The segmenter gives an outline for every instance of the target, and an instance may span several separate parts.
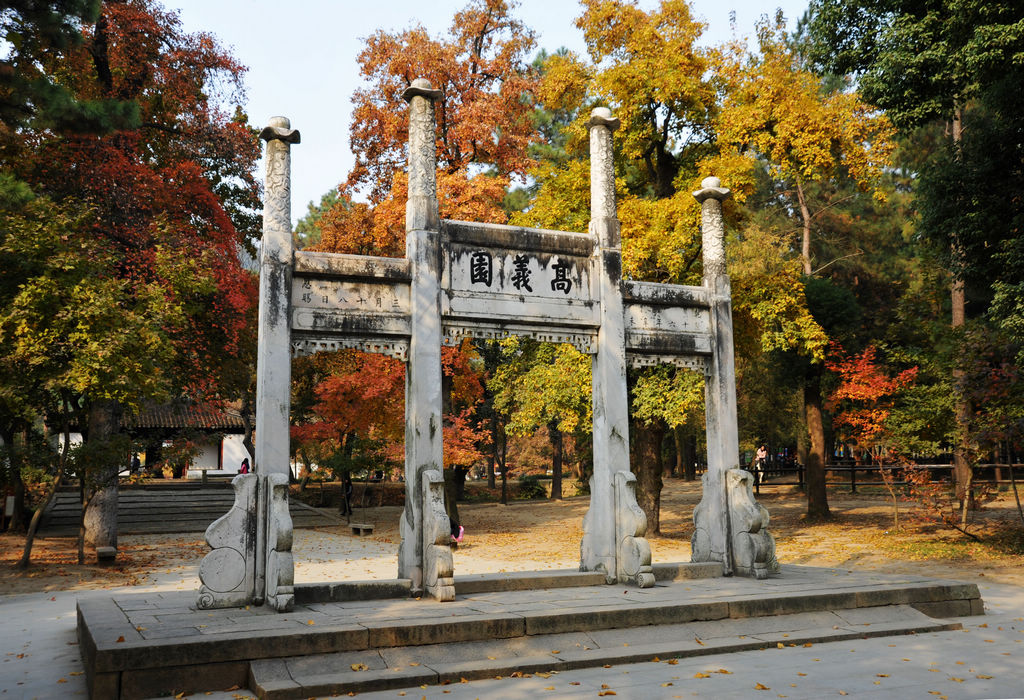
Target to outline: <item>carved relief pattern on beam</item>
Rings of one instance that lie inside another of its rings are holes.
[[[709,364],[706,358],[701,356],[669,355],[652,355],[627,353],[627,364],[632,368],[648,367],[663,364],[670,364],[682,369],[698,371],[706,376],[709,370]]]
[[[353,337],[333,337],[329,339],[292,338],[292,357],[308,356],[318,352],[332,352],[344,349],[354,349],[370,353],[382,354],[406,362],[408,353],[408,340],[383,341]]]
[[[505,325],[499,326],[468,325],[451,324],[446,322],[443,326],[443,343],[448,346],[457,346],[464,338],[498,340],[515,336],[528,337],[541,342],[560,343],[569,343],[583,354],[594,354],[596,351],[597,333],[563,331],[555,328],[541,328],[522,326]]]

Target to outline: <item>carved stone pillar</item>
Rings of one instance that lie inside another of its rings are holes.
[[[722,202],[732,194],[716,177],[708,177],[693,195],[702,205],[703,286],[707,289],[711,308],[711,335],[714,341],[705,389],[706,401],[707,470],[702,479],[702,499],[694,511],[695,531],[692,540],[692,562],[721,561],[725,574],[765,575],[768,550],[774,563],[774,542],[769,546],[760,540],[767,536],[767,511],[754,502],[745,485],[749,483],[739,465],[733,329],[731,313],[731,287],[726,267]],[[753,552],[759,559],[759,566],[750,558]],[[752,537],[759,540],[755,546]]]
[[[256,397],[255,472],[260,478],[258,493],[260,526],[257,530],[256,590],[253,602],[264,602],[280,610],[290,609],[293,603],[291,553],[291,519],[273,518],[274,495],[283,498],[287,517],[287,489],[274,488],[267,478],[273,475],[289,476],[291,362],[289,302],[293,256],[290,204],[290,145],[300,143],[300,132],[290,129],[290,121],[284,117],[273,117],[259,136],[266,141],[266,168],[263,235],[261,243]],[[275,560],[268,575],[268,560]],[[287,552],[276,549],[287,545]],[[283,527],[287,528],[286,534],[279,531]],[[277,580],[267,580],[272,574]]]
[[[416,79],[403,95],[409,104],[408,198],[406,212],[406,256],[410,260],[411,278],[410,296],[412,327],[406,370],[406,409],[405,464],[406,505],[400,522],[401,542],[399,550],[398,577],[411,579],[414,593],[425,592],[440,600],[452,600],[450,539],[439,539],[438,532],[448,533],[450,525],[444,509],[443,492],[425,488],[427,484],[443,483],[440,278],[439,221],[436,188],[436,165],[434,101],[441,96],[426,79]],[[423,500],[425,492],[440,500],[440,510]]]
[[[290,376],[291,363],[289,301],[293,255],[290,207],[290,145],[300,141],[300,135],[285,117],[274,117],[260,135],[267,142],[263,237],[261,242],[257,371],[257,406],[254,474],[234,478],[235,504],[228,514],[211,524],[206,533],[207,543],[213,548],[200,565],[201,588],[197,603],[200,608],[229,607],[266,603],[280,611],[290,610],[294,603],[292,545],[292,522],[288,511]]]
[[[584,519],[580,570],[604,572],[609,583],[631,581],[643,586],[653,585],[653,576],[640,575],[650,573],[650,549],[643,537],[646,532],[646,517],[636,504],[633,483],[625,478],[617,489],[616,478],[632,476],[629,471],[628,394],[626,380],[625,323],[621,286],[622,270],[620,232],[615,200],[612,132],[620,125],[607,108],[595,108],[590,119],[591,209],[590,233],[595,237],[597,292],[600,305],[600,324],[596,353],[592,360],[593,441],[594,473],[591,479],[591,502]]]

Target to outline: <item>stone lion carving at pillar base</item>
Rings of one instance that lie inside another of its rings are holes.
[[[450,522],[445,510],[444,499],[444,481],[442,473],[436,469],[427,469],[422,474],[424,544],[423,555],[423,584],[425,592],[440,602],[455,600]]]
[[[768,532],[769,514],[766,508],[756,502],[753,492],[754,477],[750,472],[740,469],[729,469],[726,475],[731,526],[734,570],[736,574],[764,579],[771,573],[778,573],[779,564],[775,555],[775,542],[773,536]]]
[[[620,471],[615,473],[614,481],[616,506],[615,512],[616,526],[616,558],[618,582],[632,582],[641,588],[654,587],[655,579],[651,564],[651,552],[649,544],[644,536],[647,529],[647,517],[637,503],[635,494],[636,476],[629,472]]]

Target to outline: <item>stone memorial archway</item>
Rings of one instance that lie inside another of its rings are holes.
[[[404,92],[410,108],[406,258],[402,259],[293,251],[290,223],[290,145],[300,140],[285,118],[274,118],[260,136],[267,141],[264,234],[261,254],[255,474],[235,477],[236,505],[206,531],[211,550],[200,566],[199,608],[226,607],[265,603],[283,611],[294,605],[290,518],[287,507],[290,356],[348,348],[391,355],[406,363],[405,509],[402,516],[397,576],[411,581],[413,593],[451,601],[455,595],[449,523],[443,502],[441,346],[468,338],[498,338],[515,335],[571,344],[593,357],[593,471],[590,506],[583,523],[580,569],[604,572],[607,581],[654,586],[646,519],[635,498],[635,478],[629,466],[627,366],[666,362],[703,372],[706,378],[708,468],[703,479],[703,497],[694,515],[693,561],[721,561],[724,573],[763,576],[775,566],[773,542],[765,529],[768,513],[752,499],[749,473],[739,470],[730,286],[725,265],[721,203],[730,193],[710,177],[694,195],[703,205],[704,281],[699,287],[622,280],[620,237],[615,201],[612,138],[618,122],[606,108],[594,109],[590,122],[591,220],[588,234],[439,219],[436,188],[434,103],[441,93],[419,78]]]

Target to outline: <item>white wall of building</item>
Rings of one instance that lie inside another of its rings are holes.
[[[251,465],[252,460],[243,444],[244,435],[225,435],[222,442],[199,443],[199,450],[194,459],[193,466],[188,473],[187,478],[201,478],[203,468],[207,468],[207,476],[223,476],[237,474],[243,458],[249,457]]]

